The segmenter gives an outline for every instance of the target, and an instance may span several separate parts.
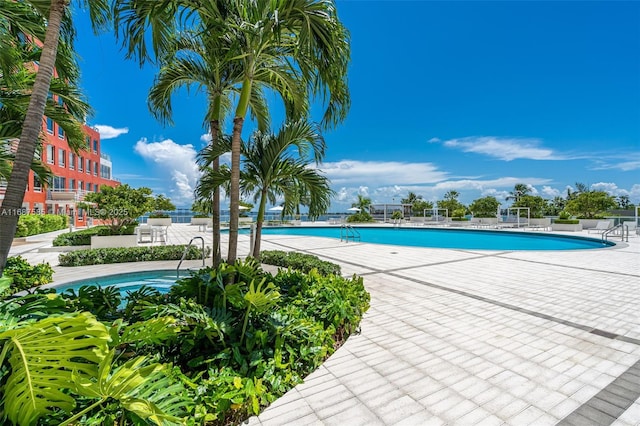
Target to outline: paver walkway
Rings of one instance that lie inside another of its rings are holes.
[[[592,425],[640,425],[640,238],[635,237],[613,249],[558,252],[511,252],[431,249],[338,242],[333,240],[268,235],[264,249],[301,250],[340,264],[345,274],[356,273],[365,277],[365,284],[372,296],[371,308],[361,324],[362,334],[351,337],[323,366],[261,414],[249,420],[250,425],[316,424],[339,425],[419,425],[442,424],[477,425]]]
[[[260,416],[249,419],[249,425],[321,424],[358,425],[392,424],[527,425],[640,425],[640,236],[612,249],[561,252],[449,250],[339,242],[333,239],[264,235],[262,249],[302,250],[341,265],[344,274],[364,275],[365,285],[372,297],[370,309],[361,323],[361,334],[352,337],[309,378],[271,405]],[[170,227],[171,242],[184,243],[199,232],[185,225]],[[56,267],[55,281],[68,281],[69,268]],[[248,252],[248,237],[240,236],[239,254]],[[109,272],[103,264],[90,271],[95,275]],[[46,256],[26,249],[23,256],[36,258]],[[133,264],[127,268],[152,269],[154,265]]]

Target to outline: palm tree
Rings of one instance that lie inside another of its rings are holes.
[[[271,81],[270,87],[286,100],[292,98],[291,88],[282,82],[281,71],[287,69],[296,74],[308,86],[310,96],[328,95],[329,101],[323,120],[324,125],[334,125],[344,119],[349,105],[349,96],[346,81],[346,75],[350,49],[347,29],[338,21],[334,1],[324,0],[259,0],[248,2],[241,0],[230,0],[232,13],[227,22],[230,36],[236,41],[235,47],[243,63],[244,76],[233,122],[231,161],[230,206],[229,262],[235,261],[237,249],[237,234],[240,192],[240,162],[241,136],[252,86],[256,80]]]
[[[277,134],[256,131],[249,141],[242,144],[243,166],[240,183],[243,195],[253,195],[254,201],[258,203],[258,211],[254,244],[251,250],[252,257],[259,258],[260,252],[261,233],[266,211],[267,201],[275,205],[277,198],[284,197],[284,207],[283,214],[293,214],[301,199],[306,199],[309,207],[309,216],[313,218],[325,213],[329,206],[333,192],[330,188],[328,179],[316,169],[309,167],[309,155],[317,163],[324,157],[325,143],[316,127],[304,120],[284,124]],[[231,179],[231,170],[224,167],[217,173],[206,167],[196,190],[198,196],[209,193],[212,187],[223,186],[228,189]],[[222,150],[230,148],[230,140],[226,138],[226,143],[218,148]],[[214,152],[209,155],[218,155]]]
[[[261,233],[268,201],[274,205],[279,195],[284,195],[284,207],[283,214],[293,214],[302,193],[309,198],[309,216],[313,218],[325,213],[328,209],[333,192],[330,188],[328,179],[316,169],[308,167],[309,163],[307,158],[310,153],[317,164],[324,157],[325,143],[317,129],[306,121],[299,121],[283,125],[278,134],[256,132],[245,146],[242,152],[245,158],[243,171],[241,175],[241,185],[244,193],[254,193],[254,201],[258,203],[258,213],[256,221],[256,231],[252,256],[258,259],[260,254]],[[292,148],[297,148],[297,157],[292,153]]]
[[[506,197],[506,200],[513,200],[517,203],[520,199],[522,197],[531,193],[531,189],[528,185],[520,183],[514,185],[514,190],[510,192],[510,195]]]
[[[368,214],[371,206],[372,202],[371,198],[366,197],[361,194],[358,194],[358,200],[352,204],[352,208],[353,207],[360,209],[360,212]]]
[[[149,93],[148,103],[151,111],[161,122],[172,124],[172,109],[171,98],[174,92],[182,87],[193,87],[206,93],[208,101],[208,108],[205,114],[205,119],[210,130],[212,146],[219,144],[220,124],[229,109],[230,97],[237,94],[237,86],[242,76],[241,63],[229,57],[230,50],[228,40],[209,33],[200,24],[199,28],[182,32],[171,39],[166,52],[162,52],[160,59],[161,69]],[[207,198],[212,200],[213,250],[213,266],[217,266],[221,261],[220,242],[220,187],[214,187]],[[268,126],[268,111],[262,91],[262,85],[254,85],[249,107],[261,130]],[[203,157],[208,159],[205,164],[213,169],[214,173],[219,170],[219,155],[212,157]]]
[[[321,0],[257,0],[249,2],[241,0],[224,0],[204,2],[196,0],[120,0],[116,7],[116,29],[126,48],[128,57],[138,57],[141,63],[168,49],[171,31],[201,21],[208,31],[229,41],[229,56],[240,63],[242,71],[242,82],[239,86],[240,92],[235,109],[231,157],[229,253],[226,262],[234,262],[236,258],[240,191],[239,185],[241,135],[254,84],[262,82],[284,100],[287,117],[295,119],[306,114],[308,99],[297,90],[300,82],[306,86],[306,95],[326,97],[329,102],[322,121],[327,126],[336,124],[345,118],[349,103],[346,75],[349,53],[348,33],[337,18],[333,1]],[[146,28],[151,28],[151,50],[147,48]]]
[[[18,214],[13,214],[20,210],[28,182],[31,165],[38,145],[44,112],[51,81],[54,75],[58,48],[61,36],[65,46],[72,47],[73,35],[71,15],[69,8],[69,0],[52,0],[48,1],[28,0],[24,2],[30,6],[29,12],[38,14],[43,20],[46,16],[46,29],[34,84],[21,133],[19,139],[20,140],[2,204],[2,209],[5,214],[0,222],[0,274],[4,268],[17,226]],[[109,10],[107,6],[107,0],[84,0],[84,4],[88,5],[93,26],[97,29],[105,26],[109,17]],[[66,68],[58,64],[58,74],[64,80],[75,81],[74,74],[75,67]],[[3,11],[7,5],[5,0],[2,6]]]

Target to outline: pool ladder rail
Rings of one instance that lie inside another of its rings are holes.
[[[205,242],[203,237],[199,236],[194,236],[190,241],[187,246],[186,246],[178,265],[176,269],[176,279],[179,279],[180,267],[184,260],[188,252],[189,247],[193,244],[194,240],[198,240],[197,239],[201,240],[202,258],[202,267],[206,266],[205,265],[205,255],[206,257],[205,248]]]
[[[603,243],[608,240],[608,236],[611,234],[616,236],[620,235],[622,241],[626,241],[628,242],[629,234],[629,230],[628,226],[624,226],[624,222],[623,222],[602,232],[602,239]],[[617,230],[620,230],[620,234],[618,234]],[[626,240],[625,239],[625,231],[626,233]]]
[[[357,229],[353,228],[353,226],[346,224],[342,224],[340,228],[340,241],[350,242],[349,241],[350,238],[353,241],[357,240],[360,241],[360,234]]]

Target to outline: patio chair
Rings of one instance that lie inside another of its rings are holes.
[[[611,226],[611,225],[610,221],[598,221],[595,227],[593,228],[588,229],[588,233],[594,232],[601,233],[608,230]]]
[[[150,225],[143,224],[136,227],[135,232],[137,236],[137,241],[138,243],[145,242],[153,242],[154,238],[153,229]],[[144,237],[148,237],[145,241]]]

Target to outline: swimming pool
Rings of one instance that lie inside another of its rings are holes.
[[[71,288],[77,293],[78,289],[83,286],[99,285],[103,287],[113,286],[117,288],[121,295],[123,300],[127,296],[127,292],[137,290],[144,285],[154,288],[163,294],[167,294],[176,281],[176,270],[158,270],[156,271],[145,271],[104,276],[81,280],[63,284],[53,287],[58,294]]]
[[[459,249],[494,250],[576,250],[608,247],[616,245],[610,242],[604,242],[599,239],[576,236],[562,235],[554,235],[535,232],[495,231],[468,229],[412,228],[401,228],[354,226],[360,235],[360,242],[420,247]],[[339,240],[341,231],[339,227],[323,227],[269,227],[261,229],[263,236],[278,235],[312,236],[334,238]],[[249,233],[246,229],[241,233]]]

